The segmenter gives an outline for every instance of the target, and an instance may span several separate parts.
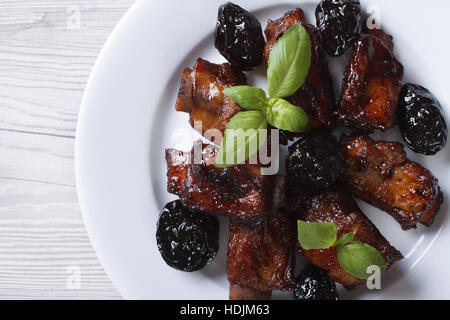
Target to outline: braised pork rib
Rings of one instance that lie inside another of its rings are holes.
[[[243,286],[230,284],[230,288],[229,299],[232,300],[270,300],[272,295],[272,291],[261,291]]]
[[[263,218],[256,222],[239,219],[232,219],[230,227],[230,237],[228,247],[227,268],[228,278],[231,285],[237,285],[252,288],[260,291],[283,290],[292,289],[294,281],[295,249],[296,245],[295,216],[281,211],[277,211],[268,214]]]
[[[166,149],[166,158],[168,169],[168,192],[179,196],[184,205],[193,210],[198,210],[213,214],[225,215],[235,218],[249,218],[261,216],[273,211],[283,205],[285,199],[284,194],[285,179],[280,176],[266,176],[261,174],[261,166],[248,164],[237,165],[227,168],[218,168],[213,165],[218,149],[212,145],[204,145],[201,141],[197,141],[191,152],[184,152],[172,149]],[[194,149],[199,147],[201,157],[195,161]]]
[[[386,34],[380,29],[374,29],[362,34],[357,42],[349,63],[345,71],[342,87],[342,93],[338,105],[339,121],[346,126],[359,131],[370,133],[376,129],[385,130],[393,127],[395,123],[398,99],[401,87],[401,81],[403,74],[403,67],[393,54],[394,45],[392,37]]]
[[[338,231],[338,237],[348,233],[353,232],[355,241],[360,241],[368,244],[374,247],[381,253],[389,267],[402,258],[401,253],[390,244],[359,208],[350,193],[341,185],[336,185],[326,191],[310,192],[298,189],[289,195],[288,199],[290,210],[297,215],[298,219],[308,222],[331,222],[336,224]],[[350,289],[354,288],[364,283],[364,280],[356,278],[342,268],[337,259],[335,246],[330,248],[322,250],[307,250],[300,248],[302,254],[311,262],[315,265],[323,269],[328,271],[331,280],[338,282]]]
[[[358,197],[392,215],[401,225],[404,230],[414,228],[419,222],[428,226],[431,225],[443,200],[443,196],[438,184],[438,180],[426,169],[417,163],[408,160],[402,144],[395,142],[375,142],[366,136],[355,136],[353,137],[344,137],[341,142],[345,148],[347,155],[347,167],[343,178],[354,194]]]
[[[293,25],[298,22],[304,26],[310,36],[312,49],[311,65],[309,71],[306,81],[296,93],[290,97],[286,98],[291,103],[304,109],[310,119],[308,130],[302,135],[320,132],[330,132],[335,126],[335,120],[333,114],[335,110],[335,95],[325,55],[320,43],[319,34],[318,30],[312,25],[306,23],[303,10],[298,9],[288,12],[281,18],[273,21],[269,19],[265,32],[267,40],[264,53],[264,59],[267,65],[272,48],[281,36]],[[286,132],[282,132],[290,140],[300,135]]]
[[[238,104],[222,93],[223,90],[229,87],[240,85],[245,85],[247,82],[245,75],[238,69],[227,63],[219,65],[211,63],[203,59],[199,58],[192,69],[186,68],[183,73],[176,103],[176,110],[188,113],[190,114],[190,122],[193,127],[196,121],[202,123],[202,134],[209,129],[218,129],[223,133],[229,120],[237,113],[243,110]]]

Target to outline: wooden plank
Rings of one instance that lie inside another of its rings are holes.
[[[59,186],[41,183],[0,179],[0,299],[10,298],[79,299],[96,299],[121,298],[114,287],[108,279],[99,263],[93,250],[81,219],[76,194],[75,187]],[[70,277],[75,274],[78,269],[80,273],[79,290]]]
[[[47,135],[31,134],[22,133],[0,130],[0,177],[5,178],[43,182],[58,184],[63,185],[75,186],[74,169],[74,139]]]
[[[134,0],[87,0],[81,1],[1,0],[0,5],[0,129],[16,130],[24,132],[41,133],[74,137],[78,110],[84,88],[94,62],[107,37]],[[78,13],[79,9],[79,29],[77,22]]]

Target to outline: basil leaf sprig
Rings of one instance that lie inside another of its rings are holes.
[[[267,75],[268,79],[268,92],[271,97],[278,98],[282,98],[290,96],[296,92],[304,82],[308,74],[311,61],[311,44],[309,36],[305,28],[298,23],[289,29],[277,43],[273,47],[269,58]]]
[[[271,98],[268,102],[270,107],[265,109],[265,114],[268,122],[273,126],[280,129],[292,132],[303,132],[308,128],[309,118],[305,111],[301,108],[293,105],[287,101],[283,99],[279,98]]]
[[[385,271],[387,267],[385,260],[381,254],[377,249],[370,245],[359,241],[354,241],[354,235],[352,232],[343,235],[337,239],[337,228],[334,223],[326,222],[318,222],[310,223],[298,220],[298,239],[302,248],[306,250],[314,250],[327,249],[332,247],[336,247],[337,257],[339,263],[343,269],[353,276],[359,279],[367,279],[371,276],[367,271],[368,267],[375,265],[379,267],[381,271]]]
[[[341,245],[337,247],[337,258],[341,266],[349,273],[353,276],[360,279],[368,279],[371,275],[367,273],[367,269],[371,266],[375,265],[379,267],[381,271],[385,271],[387,267],[385,260],[378,250],[368,244],[356,241],[353,241],[345,245]]]
[[[253,110],[255,111],[241,112],[239,113],[230,120],[226,128],[226,133],[219,152],[215,161],[215,166],[219,168],[227,168],[229,163],[240,163],[245,161],[250,158],[253,154],[257,153],[259,149],[267,140],[267,135],[263,130],[267,129],[267,122],[263,114],[259,111]]]
[[[332,246],[336,242],[337,238],[337,226],[333,223],[309,223],[299,220],[298,223],[298,236],[300,244],[305,250],[320,249],[326,249]]]
[[[283,99],[295,93],[303,84],[308,74],[311,61],[311,43],[308,33],[301,24],[296,23],[282,36],[274,46],[269,57],[267,74],[269,98],[262,89],[249,86],[237,86],[225,89],[223,93],[248,111],[241,112],[232,117],[227,125],[220,149],[215,165],[222,168],[232,166],[248,160],[252,156],[256,154],[267,138],[267,123],[276,128],[291,132],[298,133],[306,131],[309,123],[309,118],[305,111],[299,106],[295,106]],[[245,144],[242,146],[236,146],[236,142]],[[260,136],[266,134],[266,138]]]

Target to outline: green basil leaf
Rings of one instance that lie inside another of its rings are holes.
[[[245,111],[237,114],[231,118],[227,125],[221,145],[220,150],[215,161],[215,167],[224,168],[239,164],[247,160],[252,156],[257,153],[260,148],[267,140],[267,121],[263,113],[259,111]],[[259,133],[263,129],[262,134]]]
[[[311,61],[311,42],[308,34],[304,27],[300,24],[296,23],[282,36],[274,46],[269,57],[267,74],[268,80],[268,93],[271,98],[282,98],[290,96],[296,92],[303,84],[308,74]]]
[[[332,246],[336,242],[337,234],[337,228],[335,224],[327,222],[322,223],[318,222],[314,223],[310,223],[298,220],[298,239],[300,244],[302,248],[306,250],[319,249],[326,249]]]
[[[337,247],[337,258],[340,264],[348,273],[357,278],[362,279],[367,279],[372,275],[367,272],[367,268],[373,265],[380,267],[381,271],[385,271],[387,267],[385,260],[379,251],[373,247],[365,243],[356,241]]]
[[[335,247],[339,246],[340,245],[344,245],[353,241],[354,239],[354,233],[352,232],[345,234],[338,238],[337,241],[332,245]]]
[[[229,97],[243,108],[249,110],[264,110],[266,103],[267,98],[264,90],[255,87],[247,86],[236,86],[234,87],[228,88],[222,91],[224,94]]]
[[[306,112],[301,108],[293,105],[287,101],[283,99],[279,98],[272,98],[268,100],[267,107],[265,111],[266,113],[267,121],[273,126],[279,129],[285,130],[291,132],[300,133],[305,131],[308,127],[309,122],[309,118]]]

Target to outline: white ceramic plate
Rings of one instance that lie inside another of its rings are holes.
[[[135,299],[228,299],[228,286],[225,270],[226,259],[227,221],[222,219],[221,246],[216,262],[199,272],[187,273],[176,271],[166,266],[157,250],[155,236],[157,218],[162,207],[174,197],[166,193],[166,167],[163,148],[174,147],[188,149],[193,139],[187,114],[175,113],[174,104],[182,68],[192,66],[196,58],[200,56],[214,62],[225,61],[213,47],[213,33],[218,7],[225,1],[199,0],[184,2],[178,1],[140,0],[134,5],[118,25],[100,54],[88,84],[79,116],[76,146],[76,170],[79,199],[85,223],[99,258],[108,274],[124,298]],[[450,232],[448,221],[448,201],[444,202],[437,220],[431,228],[420,227],[416,230],[406,232],[387,214],[360,202],[362,209],[390,241],[406,257],[382,277],[382,291],[370,291],[363,289],[351,292],[342,291],[343,298],[382,299],[402,298],[407,299],[450,298],[449,256]],[[380,11],[382,27],[394,36],[398,55],[406,70],[405,81],[416,82],[430,88],[450,115],[450,71],[447,14],[450,10],[450,2],[435,0],[424,2],[419,0],[385,1],[363,1],[364,10],[375,4]],[[247,0],[234,2],[257,14],[264,28],[268,18],[278,18],[287,11],[300,6],[308,13],[310,22],[314,23],[313,14],[317,1],[282,2],[271,0]],[[423,157],[410,153],[410,157],[429,168],[439,179],[446,199],[450,193],[449,148],[434,157]],[[333,69],[338,87],[346,57],[334,61]],[[261,77],[262,71],[249,75],[250,83],[265,87],[265,82]],[[383,135],[389,139],[399,139],[398,129]],[[275,298],[289,297],[276,293]]]

